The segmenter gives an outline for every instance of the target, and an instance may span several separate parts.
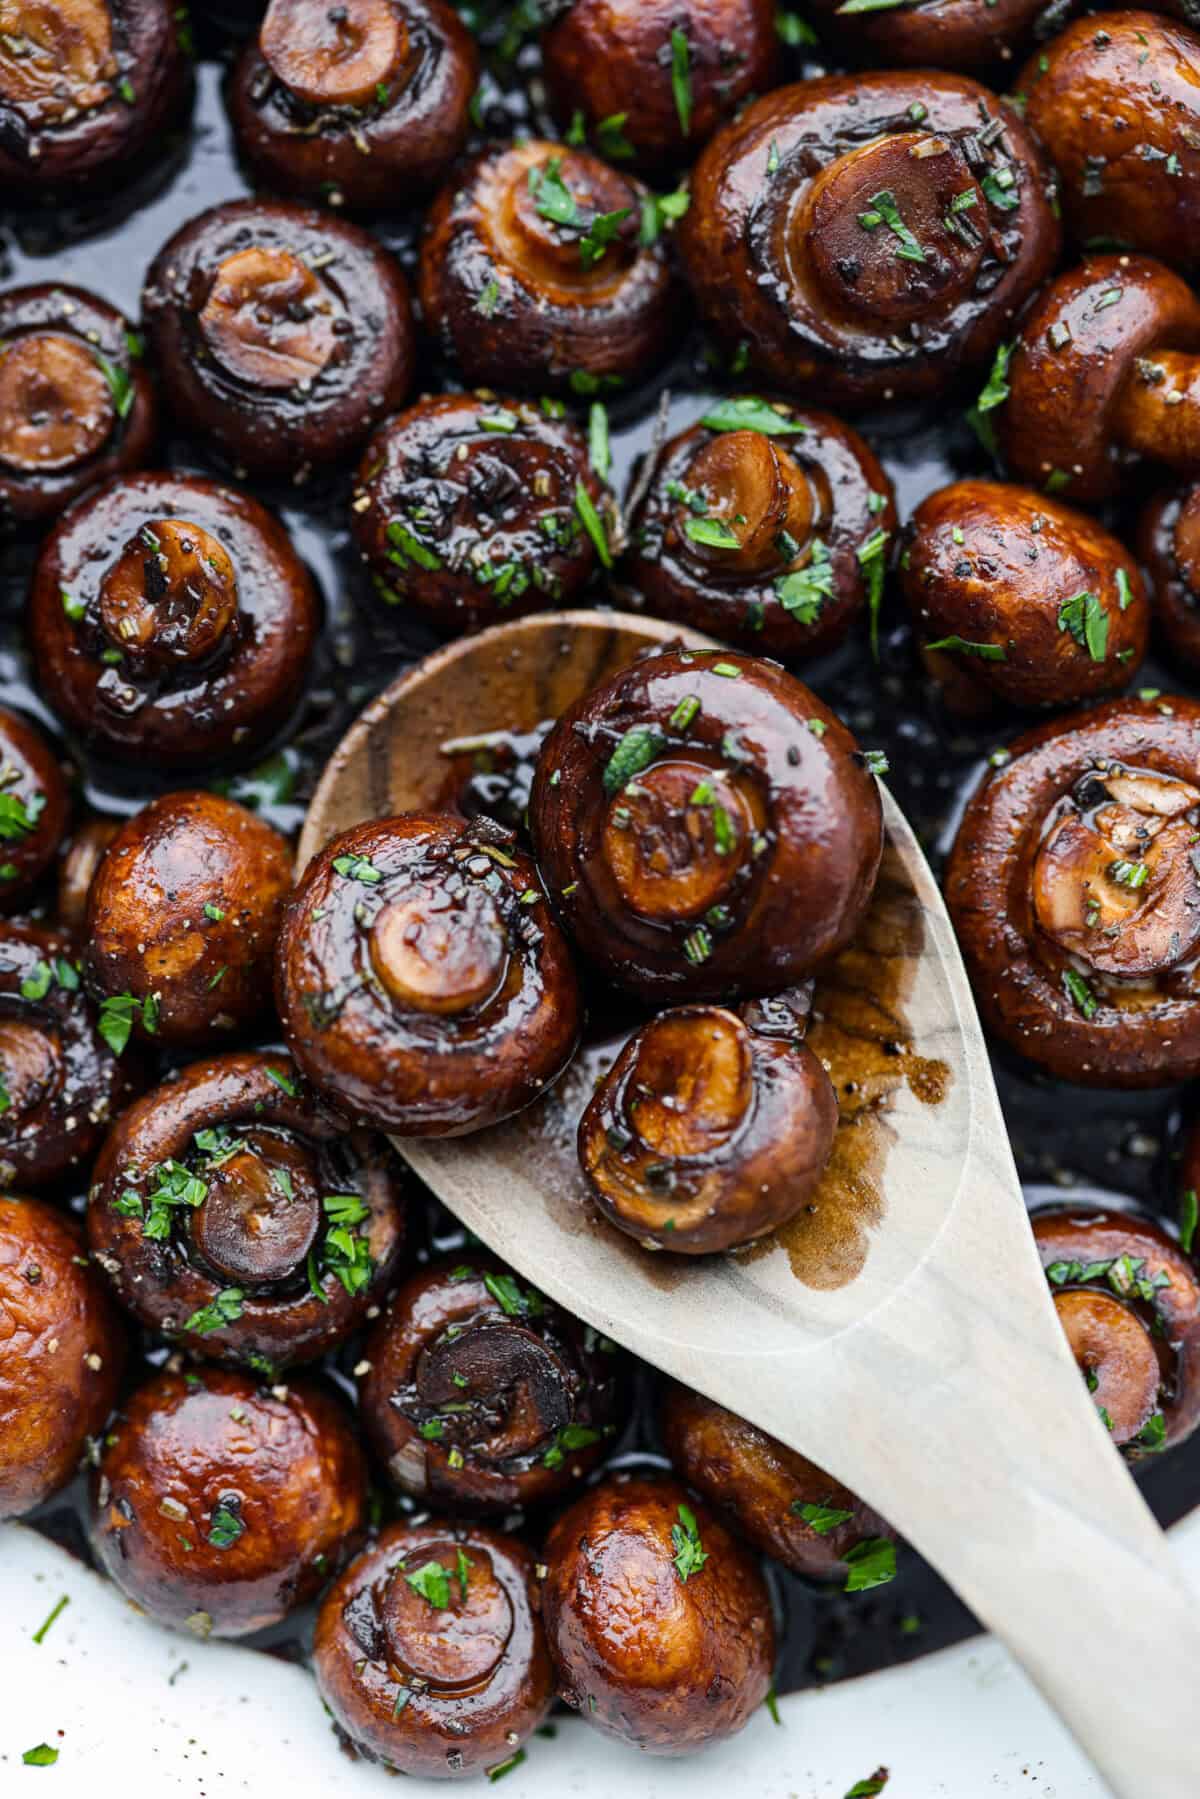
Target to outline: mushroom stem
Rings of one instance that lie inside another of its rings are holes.
[[[1200,467],[1200,356],[1181,351],[1165,350],[1138,359],[1116,402],[1113,421],[1116,437],[1127,448],[1186,472]]]

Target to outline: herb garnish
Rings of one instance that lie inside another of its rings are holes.
[[[896,1551],[894,1542],[883,1538],[863,1539],[845,1554],[844,1560],[848,1570],[844,1591],[848,1593],[868,1590],[891,1581],[896,1574]]]
[[[679,1522],[672,1526],[671,1535],[674,1563],[681,1580],[685,1583],[691,1575],[700,1571],[708,1559],[708,1553],[703,1550],[698,1526],[694,1513],[686,1504],[680,1504],[677,1509]]]

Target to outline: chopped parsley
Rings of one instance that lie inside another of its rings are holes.
[[[698,1525],[694,1514],[688,1506],[681,1504],[677,1507],[678,1523],[672,1526],[671,1535],[674,1563],[680,1578],[685,1583],[691,1575],[701,1571],[709,1555],[703,1550]]]
[[[1085,648],[1094,662],[1103,663],[1107,654],[1109,621],[1107,613],[1097,595],[1090,591],[1083,591],[1072,596],[1060,605],[1058,617],[1059,632],[1069,632],[1079,646]]]
[[[152,1035],[156,1032],[160,1002],[152,995],[141,1001],[127,992],[105,998],[99,1008],[97,1027],[101,1036],[113,1054],[119,1057],[128,1045],[135,1020],[140,1019],[145,1030]]]
[[[853,1511],[825,1505],[813,1504],[797,1500],[792,1502],[791,1511],[798,1516],[816,1533],[822,1536],[827,1535],[853,1518]]]
[[[1187,1189],[1181,1197],[1179,1211],[1179,1233],[1181,1246],[1186,1253],[1191,1253],[1198,1221],[1200,1221],[1200,1203],[1195,1189]]]
[[[868,231],[872,231],[885,224],[897,242],[894,253],[901,260],[923,264],[928,260],[925,251],[903,219],[892,190],[884,189],[871,196],[868,210],[858,214],[859,223]]]
[[[335,871],[344,878],[368,885],[378,884],[382,879],[381,871],[373,865],[367,857],[346,854],[335,858],[333,864]]]
[[[974,655],[982,660],[999,661],[1006,661],[1006,650],[1004,645],[967,640],[955,634],[928,642],[925,646],[928,651],[950,651]]]
[[[819,538],[813,541],[809,563],[776,579],[773,588],[780,603],[800,624],[809,624],[815,621],[826,599],[832,597],[834,588],[834,568],[826,544]]]
[[[800,435],[808,433],[808,426],[791,418],[771,404],[756,396],[742,396],[721,400],[704,415],[700,422],[705,428],[719,432],[750,430],[769,436]]]
[[[693,105],[690,70],[690,46],[686,31],[675,26],[670,33],[672,91],[680,128],[684,137],[690,137]]]
[[[219,1290],[211,1302],[193,1313],[184,1323],[184,1330],[206,1335],[239,1321],[242,1315],[245,1295],[241,1288],[232,1287]]]
[[[647,725],[635,725],[625,732],[605,766],[602,779],[605,793],[610,796],[625,786],[627,782],[650,766],[663,747],[663,738],[654,727]]]
[[[892,1541],[882,1538],[869,1538],[855,1545],[844,1557],[848,1569],[844,1592],[851,1593],[869,1590],[892,1581],[896,1572],[896,1548]]]
[[[595,548],[602,566],[611,570],[613,563],[612,553],[604,523],[583,481],[577,479],[574,498],[576,511]]]
[[[240,1497],[235,1494],[224,1494],[211,1514],[208,1542],[216,1548],[225,1549],[232,1547],[246,1531],[246,1525],[240,1510],[241,1504]]]

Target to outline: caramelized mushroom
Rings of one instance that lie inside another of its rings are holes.
[[[321,1388],[306,1381],[267,1390],[237,1371],[203,1367],[188,1373],[161,1372],[132,1394],[108,1435],[91,1483],[91,1534],[97,1560],[130,1600],[156,1621],[205,1637],[238,1637],[276,1623],[314,1596],[353,1545],[366,1520],[366,1467],[345,1411]]]
[[[148,273],[142,304],[168,398],[190,430],[212,441],[231,461],[258,472],[301,478],[311,466],[337,462],[358,445],[378,422],[402,403],[410,384],[413,362],[413,328],[407,283],[397,262],[370,234],[321,210],[280,202],[241,199],[215,207],[187,223],[163,246]]]
[[[59,926],[73,935],[82,936],[85,927],[88,897],[91,885],[104,854],[120,828],[120,820],[100,815],[91,815],[82,821],[63,846],[59,867],[56,913]]]
[[[883,1556],[894,1536],[887,1524],[855,1494],[811,1462],[740,1417],[704,1397],[672,1382],[667,1386],[660,1414],[665,1446],[679,1475],[727,1517],[740,1536],[796,1573],[817,1580],[848,1579],[865,1546]]]
[[[1048,1209],[1034,1216],[1034,1234],[1061,1325],[1102,1418],[1119,1448],[1134,1458],[1173,1446],[1194,1430],[1200,1418],[1200,1284],[1194,1262],[1155,1223],[1133,1215],[1086,1206]]]
[[[598,548],[588,522],[598,518],[604,555],[620,536],[614,499],[590,464],[587,441],[577,427],[540,406],[518,400],[500,400],[490,395],[427,397],[380,428],[367,446],[352,507],[353,530],[377,591],[387,604],[415,608],[442,626],[472,629],[545,606],[571,604],[594,571]]]
[[[633,523],[629,578],[654,614],[675,619],[763,652],[790,658],[815,655],[840,643],[859,608],[870,599],[874,616],[881,598],[887,543],[897,524],[892,484],[863,438],[832,416],[747,397],[717,401],[697,423],[670,441],[659,455],[651,485]]]
[[[814,694],[772,662],[714,652],[671,650],[637,662],[587,695],[561,718],[543,747],[530,799],[530,825],[542,874],[578,945],[618,985],[645,998],[726,998],[735,993],[770,993],[800,979],[850,941],[870,899],[882,849],[881,809],[877,789],[851,734]]]
[[[70,801],[63,769],[47,741],[30,721],[0,706],[0,910],[8,910],[18,903],[52,862],[67,823]]]
[[[1193,672],[1200,670],[1200,569],[1200,483],[1166,491],[1152,499],[1142,511],[1138,529],[1138,549],[1148,574],[1155,620],[1167,642],[1173,658]]]
[[[474,41],[450,5],[440,0],[353,0],[336,7],[324,0],[271,0],[255,39],[248,43],[235,66],[229,93],[230,112],[240,148],[268,186],[316,199],[334,195],[353,207],[391,206],[439,182],[465,144],[478,70]]]
[[[443,1263],[413,1275],[397,1293],[367,1342],[360,1406],[364,1427],[382,1465],[397,1488],[432,1506],[449,1510],[498,1511],[544,1503],[572,1488],[601,1459],[622,1399],[621,1361],[614,1345],[564,1312],[491,1256],[471,1254],[469,1260]]]
[[[679,242],[694,296],[706,322],[731,344],[744,345],[748,363],[787,391],[808,392],[825,403],[861,404],[933,394],[994,350],[1019,306],[1053,268],[1060,234],[1050,203],[1051,185],[1034,140],[1019,118],[983,87],[953,75],[896,73],[825,77],[780,89],[756,102],[711,141],[692,171],[690,208],[680,227]]]
[[[824,1066],[796,1034],[796,1024],[786,1006],[750,1006],[743,1015],[718,1005],[694,1005],[667,1010],[637,1030],[599,1084],[580,1122],[578,1140],[580,1162],[600,1209],[611,1222],[648,1248],[694,1255],[726,1249],[765,1234],[803,1209],[818,1184],[831,1150],[838,1117],[837,1097]]]
[[[747,99],[774,86],[778,47],[773,0],[576,0],[562,9],[542,38],[543,72],[559,117],[565,127],[578,115],[596,148],[609,158],[650,167],[688,160]]]
[[[269,1006],[272,962],[284,901],[291,883],[291,852],[285,839],[270,826],[234,802],[206,791],[172,793],[150,803],[123,825],[105,853],[91,885],[88,899],[86,969],[88,983],[110,1017],[120,1018],[138,1034],[171,1045],[201,1042],[250,1024]]]
[[[1122,545],[1093,519],[1027,488],[969,479],[941,489],[921,501],[907,529],[901,579],[926,664],[953,711],[985,712],[995,700],[1022,707],[1069,706],[1128,684],[1145,652],[1150,612],[1141,575]]]
[[[539,1613],[539,1595],[533,1555],[518,1539],[479,1526],[433,1521],[417,1525],[392,1524],[345,1572],[324,1597],[315,1627],[314,1665],[320,1696],[357,1753],[402,1774],[443,1777],[501,1773],[544,1717],[552,1702],[554,1679]]]
[[[152,383],[140,360],[141,340],[118,310],[83,289],[61,284],[41,284],[0,292],[0,518],[24,524],[50,519],[88,486],[141,465],[148,459],[157,433],[157,404]],[[0,33],[0,91],[3,86],[5,39]]]
[[[770,1684],[775,1649],[769,1595],[755,1562],[700,1501],[691,1504],[685,1488],[668,1478],[613,1478],[591,1489],[555,1521],[546,1544],[543,1616],[562,1698],[595,1727],[655,1754],[684,1755],[741,1729],[765,1697]]]
[[[73,1219],[50,1205],[34,1200],[0,1196],[0,1520],[33,1509],[71,1479],[83,1457],[87,1439],[101,1433],[116,1396],[126,1345],[117,1314],[83,1253],[82,1235]]]
[[[589,153],[542,140],[530,139],[475,155],[442,192],[429,212],[421,249],[419,293],[425,324],[471,382],[501,389],[539,392],[568,385],[572,375],[598,380],[637,381],[664,359],[678,330],[677,295],[662,242],[641,243],[642,210],[649,197],[639,183]]]
[[[39,680],[53,706],[76,732],[120,757],[149,757],[171,766],[210,766],[215,758],[246,755],[295,712],[318,630],[318,603],[310,576],[278,521],[250,496],[200,478],[146,473],[113,482],[75,502],[46,541],[36,568],[30,606],[30,627]]]
[[[844,0],[811,0],[807,10],[820,20],[823,35],[828,28],[848,55],[884,66],[980,72],[1007,61],[1027,42],[1040,15],[1050,12],[1045,0],[986,0],[982,7],[977,0],[876,0],[875,6],[853,5]]]
[[[291,1053],[313,1086],[354,1118],[403,1134],[445,1136],[479,1129],[525,1107],[564,1071],[577,1041],[581,1006],[565,941],[550,914],[533,862],[515,846],[513,834],[485,819],[409,814],[359,825],[339,836],[312,860],[286,910],[277,960],[277,1003]]]
[[[1200,703],[1173,697],[1169,702],[1121,700],[1049,724],[1016,740],[1007,759],[988,774],[968,805],[946,869],[946,896],[982,1014],[997,1034],[1049,1074],[1090,1085],[1149,1088],[1200,1074],[1200,873],[1194,847],[1200,840]]]

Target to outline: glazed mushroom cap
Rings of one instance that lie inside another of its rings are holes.
[[[168,0],[14,0],[6,7],[0,53],[0,186],[11,189],[98,183],[164,133],[180,114],[190,83],[190,65],[180,40],[181,11]]]
[[[83,289],[60,284],[41,284],[0,292],[0,516],[24,525],[52,518],[85,488],[147,461],[157,434],[157,405],[152,382],[140,360],[141,340],[120,311]],[[0,72],[6,47],[0,38]]]
[[[277,957],[276,998],[287,1041],[297,1063],[316,1088],[351,1116],[385,1129],[421,1136],[458,1135],[494,1123],[527,1105],[564,1071],[578,1039],[581,1006],[567,946],[551,915],[532,860],[517,848],[512,834],[484,819],[408,814],[358,825],[332,841],[312,860],[287,907]]]
[[[1146,651],[1150,606],[1137,564],[1116,539],[1091,518],[1030,488],[970,479],[941,489],[922,500],[906,529],[900,577],[927,668],[942,685],[948,705],[962,712],[985,710],[993,699],[1021,707],[1070,706],[1129,683]]]
[[[192,1064],[124,1112],[100,1152],[89,1193],[88,1234],[93,1256],[109,1276],[121,1300],[142,1322],[203,1357],[247,1363],[262,1372],[317,1357],[350,1336],[381,1298],[395,1270],[405,1237],[406,1187],[398,1165],[383,1139],[352,1131],[319,1102],[285,1056],[235,1053]]]
[[[881,856],[882,828],[879,794],[850,732],[812,692],[773,662],[720,652],[673,650],[638,661],[584,697],[561,718],[542,749],[531,797],[530,824],[540,869],[577,945],[619,986],[646,999],[727,998],[734,993],[771,993],[798,980],[849,942],[868,905]]]
[[[485,151],[470,159],[440,195],[429,212],[422,241],[418,289],[425,324],[469,381],[498,389],[537,392],[568,387],[572,375],[635,383],[666,357],[679,331],[678,295],[663,242],[640,243],[644,187],[591,153],[548,141],[530,139]]]
[[[1133,1458],[1171,1447],[1189,1435],[1200,1421],[1200,1282],[1193,1260],[1156,1224],[1135,1215],[1084,1206],[1049,1209],[1033,1216],[1034,1235],[1062,1328],[1115,1444]]]
[[[619,543],[619,520],[613,496],[590,464],[587,439],[575,425],[536,404],[487,394],[427,397],[377,430],[363,455],[351,511],[352,528],[377,592],[387,604],[413,608],[445,628],[471,629],[544,607],[571,604],[597,568],[597,551],[579,506],[590,506],[601,523],[605,544]]]
[[[863,1543],[874,1545],[894,1537],[888,1525],[859,1497],[819,1467],[747,1421],[689,1389],[672,1382],[667,1385],[660,1410],[664,1444],[679,1477],[725,1515],[742,1538],[798,1574],[817,1580],[843,1579],[849,1569],[845,1557]]]
[[[127,1345],[118,1317],[94,1271],[87,1265],[78,1224],[54,1206],[28,1199],[0,1196],[0,1519],[19,1515],[35,1507],[69,1481],[83,1458],[87,1439],[101,1433],[115,1399]]]
[[[318,199],[335,192],[342,203],[365,208],[391,205],[440,181],[467,141],[470,103],[479,77],[475,42],[452,8],[441,0],[358,0],[334,10],[323,0],[271,0],[256,37],[242,51],[231,80],[228,106],[241,151],[271,188]]]
[[[1060,232],[1050,204],[1051,183],[1035,141],[1018,116],[982,86],[953,75],[897,72],[823,78],[785,87],[758,100],[711,141],[692,170],[690,207],[679,228],[679,244],[694,297],[706,323],[731,344],[745,345],[750,365],[788,392],[810,393],[824,403],[855,405],[934,394],[994,350],[1021,304],[1054,267]]]
[[[543,1618],[562,1698],[597,1728],[655,1754],[685,1755],[740,1730],[764,1699],[771,1681],[775,1645],[769,1596],[757,1565],[709,1510],[672,1479],[616,1477],[596,1485],[555,1521],[544,1550]]]
[[[0,1085],[7,1103],[0,1107],[0,1188],[40,1186],[57,1180],[91,1155],[117,1111],[142,1083],[142,1067],[134,1053],[119,1061],[98,1028],[98,1018],[82,987],[79,941],[65,933],[0,921]]]
[[[808,10],[820,20],[823,37],[830,30],[854,59],[882,66],[981,72],[1007,62],[1028,40],[1040,15],[1046,12],[1045,0],[988,0],[982,9],[976,0],[913,0],[878,11],[852,10],[844,0],[812,0]]]
[[[48,742],[29,720],[0,706],[0,910],[9,910],[20,901],[53,860],[67,822],[71,802],[63,769]]]
[[[115,481],[77,500],[48,537],[38,558],[30,602],[30,631],[39,684],[69,728],[118,757],[151,759],[171,767],[211,767],[214,759],[245,758],[295,712],[307,673],[318,625],[318,602],[310,575],[276,518],[248,495],[200,478],[145,473]]]
[[[261,472],[299,477],[311,466],[337,461],[356,447],[382,418],[400,406],[410,386],[414,355],[412,315],[407,283],[397,261],[368,233],[322,209],[250,199],[223,203],[188,222],[163,246],[149,270],[143,294],[143,311],[171,406],[193,432],[210,439],[233,463]]]
[[[94,814],[83,819],[62,846],[58,871],[56,916],[59,927],[75,936],[81,936],[85,928],[88,897],[92,881],[105,852],[120,828],[121,820]]]
[[[316,1623],[313,1658],[318,1690],[336,1722],[358,1753],[403,1774],[437,1777],[471,1776],[502,1767],[543,1719],[554,1697],[554,1679],[539,1613],[539,1595],[533,1554],[519,1539],[480,1526],[432,1520],[418,1525],[392,1524],[350,1566],[324,1597]]]
[[[689,159],[748,98],[773,86],[779,52],[773,0],[577,0],[563,9],[542,38],[543,71],[558,117],[567,126],[578,110],[599,152],[617,161],[629,160],[650,168]]]
[[[237,803],[204,791],[170,793],[144,807],[122,826],[105,853],[90,888],[87,913],[86,975],[90,990],[114,1012],[125,1012],[137,1034],[165,1045],[198,1043],[248,1026],[269,1006],[273,954],[292,871],[290,847],[280,833]]]
[[[163,1372],[132,1394],[108,1434],[90,1489],[92,1543],[99,1563],[132,1602],[158,1622],[205,1637],[237,1637],[275,1624],[313,1596],[354,1545],[366,1522],[366,1466],[345,1411],[321,1387],[304,1381],[268,1390],[237,1371],[203,1367],[186,1373]]]
[[[665,444],[633,525],[628,577],[650,611],[768,654],[790,659],[816,655],[839,644],[862,605],[881,596],[888,541],[897,524],[892,484],[859,433],[829,415],[746,396],[716,402],[697,423]]]
[[[667,1010],[635,1032],[599,1084],[580,1121],[578,1143],[581,1166],[603,1215],[645,1247],[695,1255],[726,1249],[763,1235],[799,1212],[812,1197],[830,1154],[838,1119],[837,1099],[828,1073],[812,1051],[793,1037],[770,1035],[727,1007],[694,1005]]]
[[[361,1385],[361,1417],[369,1440],[392,1482],[402,1491],[440,1510],[501,1511],[544,1503],[573,1488],[600,1460],[624,1399],[623,1364],[615,1345],[568,1315],[492,1256],[474,1254],[415,1273],[400,1289],[368,1339],[363,1358],[368,1368]]]
[[[1004,372],[1009,395],[996,414],[1000,444],[1008,466],[1019,479],[1079,502],[1094,503],[1116,495],[1131,464],[1144,456],[1185,472],[1200,470],[1200,303],[1179,277],[1145,256],[1093,256],[1048,285],[1029,308]]]
[[[984,1020],[996,1034],[1047,1073],[1083,1084],[1135,1088],[1165,1085],[1200,1073],[1200,1006],[1195,993],[1194,966],[1200,946],[1200,876],[1193,857],[1200,824],[1200,703],[1175,697],[1168,700],[1120,700],[1047,724],[1012,743],[1009,758],[988,773],[968,805],[947,865],[946,898]]]
[[[1200,508],[1200,484],[1191,484],[1156,495],[1142,511],[1137,532],[1138,550],[1148,575],[1154,619],[1169,647],[1172,657],[1191,671],[1200,670]]]

